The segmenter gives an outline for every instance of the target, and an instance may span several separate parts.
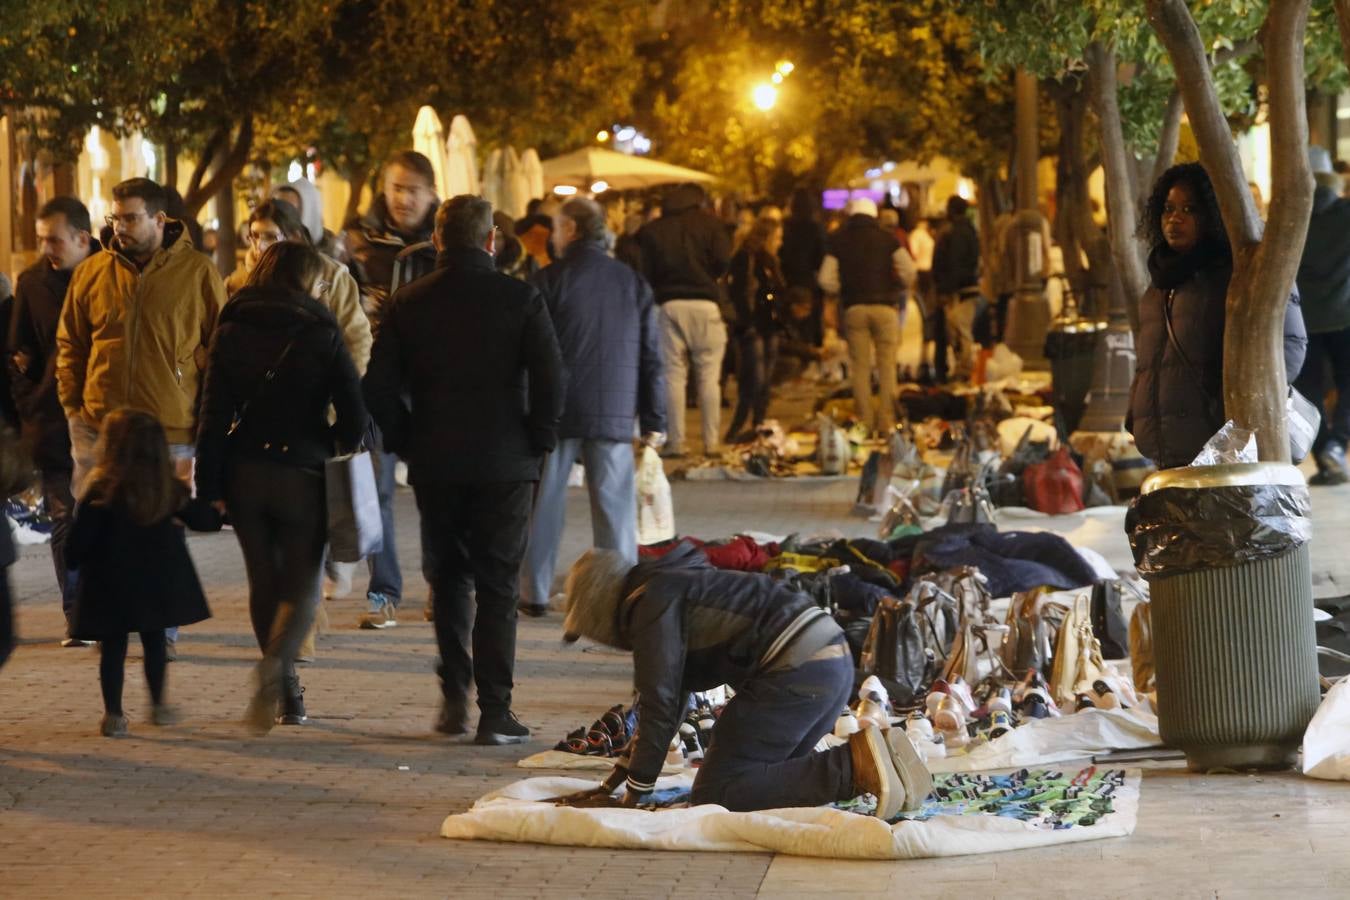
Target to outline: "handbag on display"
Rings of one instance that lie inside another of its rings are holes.
[[[986,488],[979,485],[950,492],[943,499],[939,513],[947,525],[958,524],[992,524],[995,520],[995,510]]]
[[[325,484],[330,555],[336,562],[356,562],[382,549],[383,531],[372,454],[363,450],[358,452],[334,457],[325,462]]]
[[[1028,466],[1023,474],[1023,483],[1027,504],[1031,509],[1050,515],[1058,515],[1080,512],[1084,509],[1082,472],[1074,462],[1067,446],[1061,445],[1059,449],[1050,455],[1044,462]]]
[[[1106,679],[1110,674],[1102,657],[1100,645],[1093,633],[1091,618],[1091,591],[1085,590],[1077,593],[1061,626],[1055,648],[1049,686],[1054,702],[1067,711],[1074,709],[1074,700],[1078,694],[1091,692],[1096,681]]]
[[[1151,604],[1145,600],[1136,606],[1131,616],[1129,626],[1129,647],[1133,681],[1136,691],[1140,693],[1151,693],[1157,690],[1151,622]]]
[[[1006,624],[1008,629],[1003,638],[1001,657],[1004,665],[1019,679],[1032,669],[1047,674],[1052,663],[1060,629],[1067,615],[1076,592],[1057,592],[1047,588],[1038,588],[1033,590],[1014,594],[1008,609]]]
[[[1104,659],[1126,659],[1129,655],[1129,629],[1123,607],[1123,598],[1127,591],[1141,600],[1145,600],[1134,587],[1127,582],[1118,579],[1098,583],[1093,588],[1091,615],[1093,630],[1101,645]]]

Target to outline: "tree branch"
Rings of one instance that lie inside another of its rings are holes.
[[[226,128],[222,127],[213,133],[202,153],[190,177],[186,196],[193,196],[199,193],[202,180],[211,164],[220,151],[222,144],[228,140],[229,134]]]
[[[1350,0],[1333,0],[1342,50],[1348,68],[1350,68]]]
[[[1260,40],[1252,37],[1227,48],[1222,48],[1214,53],[1212,63],[1215,66],[1242,59],[1255,53],[1261,46]]]
[[[1174,87],[1169,96],[1164,116],[1162,129],[1160,133],[1158,150],[1153,164],[1149,185],[1155,184],[1165,171],[1172,165],[1178,149],[1183,108],[1182,98],[1179,88]]]
[[[1147,0],[1147,13],[1150,23],[1169,53],[1190,123],[1200,149],[1201,161],[1211,178],[1234,253],[1261,240],[1263,226],[1257,214],[1231,131],[1218,99],[1209,62],[1199,32],[1184,0]],[[1276,6],[1272,5],[1268,20],[1274,20]]]
[[[1099,140],[1105,177],[1110,242],[1121,282],[1125,291],[1131,324],[1137,323],[1137,305],[1148,286],[1149,281],[1140,246],[1135,239],[1137,220],[1136,198],[1131,172],[1134,162],[1126,146],[1117,99],[1116,62],[1114,53],[1096,41],[1086,48],[1085,57],[1088,63],[1088,82],[1090,98],[1096,112],[1100,130]]]
[[[248,160],[252,147],[254,133],[252,113],[245,114],[233,143],[223,154],[208,180],[198,185],[197,190],[189,192],[189,196],[185,197],[185,205],[190,215],[195,215],[209,198],[220,192],[224,186],[228,186],[241,171]]]

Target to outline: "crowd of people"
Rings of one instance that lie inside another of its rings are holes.
[[[568,480],[575,462],[585,467],[596,551],[574,572],[569,629],[628,650],[647,640],[638,670],[675,661],[668,618],[680,604],[751,622],[769,606],[770,583],[721,584],[685,570],[680,588],[639,598],[635,514],[634,441],[676,457],[742,440],[764,421],[780,359],[803,371],[829,355],[830,333],[843,336],[859,422],[878,435],[895,428],[898,348],[908,302],[917,300],[935,348],[931,377],[970,376],[987,266],[966,200],[953,195],[940,222],[924,222],[858,197],[827,227],[808,191],[794,193],[786,215],[768,203],[730,224],[697,184],[667,190],[657,209],[630,215],[616,241],[596,200],[538,201],[516,222],[474,195],[438,199],[431,162],[410,150],[387,160],[371,207],[337,235],[323,228],[318,191],[305,179],[278,186],[248,216],[248,251],[227,279],[194,243],[187,223],[170,215],[171,193],[145,177],[114,186],[111,213],[98,238],[86,207],[72,196],[51,199],[36,217],[41,257],[18,278],[8,325],[6,368],[21,440],[0,441],[0,486],[11,491],[35,468],[51,529],[51,557],[67,623],[66,646],[100,643],[105,736],[127,732],[121,697],[128,635],[139,634],[155,725],[175,721],[165,674],[177,651],[178,631],[211,615],[183,531],[233,528],[245,561],[251,622],[261,654],[245,719],[256,732],[307,720],[296,662],[309,655],[322,600],[350,592],[354,566],[328,557],[324,462],[362,448],[372,455],[384,541],[368,558],[363,629],[396,625],[405,591],[395,532],[396,463],[403,461],[416,501],[443,700],[434,728],[449,735],[469,732],[471,683],[479,711],[474,740],[490,744],[525,742],[531,732],[512,713],[517,615],[547,615],[558,562]],[[1222,332],[1231,257],[1208,176],[1197,163],[1170,168],[1155,186],[1143,220],[1153,286],[1140,303],[1139,362],[1128,422],[1142,453],[1164,466],[1185,465],[1222,422]],[[766,698],[812,684],[811,698],[790,721],[748,698],[725,725],[781,744],[757,756],[726,749],[696,791],[725,804],[793,773],[785,796],[834,799],[863,784],[914,793],[917,776],[903,750],[866,736],[826,759],[800,761],[837,709],[845,685],[834,661],[840,639],[806,609],[754,639],[764,670],[727,669],[730,680],[762,679]],[[1299,286],[1286,320],[1286,375],[1298,378],[1312,331],[1315,364],[1299,381],[1319,404],[1328,366],[1341,388],[1350,275],[1323,265],[1349,207],[1321,185]],[[1344,410],[1332,413],[1315,450],[1325,481],[1345,480]],[[723,368],[732,348],[738,395],[729,429],[721,431]],[[647,790],[659,734],[625,778],[634,795]],[[697,440],[684,433],[690,378],[702,421]],[[14,640],[0,633],[0,663]]]

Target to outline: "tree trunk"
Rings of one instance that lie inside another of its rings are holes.
[[[59,196],[77,196],[78,192],[75,163],[66,161],[58,161],[53,164],[52,171],[54,195]]]
[[[1348,68],[1350,66],[1350,0],[1333,0],[1341,42],[1342,52]]]
[[[178,181],[178,160],[179,146],[177,142],[171,140],[166,142],[163,149],[165,166],[164,182],[166,186],[177,189]]]
[[[218,221],[217,246],[215,256],[216,266],[222,277],[227,277],[237,266],[238,232],[235,210],[233,184],[231,183],[222,188],[215,197]]]
[[[1169,96],[1159,140],[1159,145],[1152,168],[1149,184],[1140,186],[1135,192],[1142,198],[1173,164],[1179,145],[1181,118],[1184,110],[1180,90],[1175,87]]]
[[[1084,136],[1087,105],[1081,82],[1074,81],[1061,84],[1053,94],[1060,130],[1060,138],[1056,167],[1057,200],[1054,227],[1055,237],[1062,250],[1065,273],[1084,310],[1093,306],[1088,297],[1091,279],[1082,259],[1094,239],[1097,229],[1092,220],[1088,182],[1089,171],[1084,150]]]
[[[1136,195],[1131,170],[1134,162],[1125,142],[1117,97],[1115,52],[1094,41],[1086,50],[1089,90],[1100,128],[1099,140],[1104,168],[1108,214],[1108,234],[1117,272],[1125,293],[1128,316],[1132,330],[1138,331],[1138,304],[1149,284],[1142,248],[1135,236],[1137,225]]]
[[[1261,32],[1268,80],[1268,114],[1271,134],[1272,190],[1265,226],[1258,217],[1232,136],[1216,94],[1205,48],[1184,0],[1147,0],[1148,19],[1169,53],[1205,168],[1212,179],[1234,256],[1233,276],[1228,286],[1223,364],[1226,415],[1256,433],[1261,460],[1288,461],[1289,453],[1285,408],[1287,388],[1283,354],[1283,325],[1288,299],[1301,255],[1311,212],[1313,183],[1308,160],[1303,43],[1308,14],[1308,0],[1272,0]]]
[[[232,143],[228,130],[223,129],[214,135],[193,174],[184,197],[184,203],[188,216],[195,218],[208,200],[227,189],[232,190],[233,182],[247,164],[252,147],[254,134],[252,115],[245,113]],[[204,177],[209,166],[212,173],[209,178]]]
[[[358,215],[362,193],[369,174],[369,168],[362,167],[349,173],[346,180],[349,188],[349,194],[344,213],[343,222],[344,226]]]

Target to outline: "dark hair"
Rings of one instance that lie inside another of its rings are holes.
[[[300,191],[291,184],[289,183],[276,186],[272,189],[273,199],[279,199],[276,195],[283,193],[288,193],[294,196],[298,200],[304,201]],[[284,202],[290,203],[298,209],[298,204],[286,199]]]
[[[792,193],[789,204],[790,213],[792,217],[802,219],[814,219],[818,210],[818,205],[815,193],[805,188],[797,188]]]
[[[462,194],[442,203],[435,215],[435,228],[441,239],[441,245],[443,249],[470,247],[482,249],[493,229],[492,205],[486,200],[476,195]]]
[[[189,495],[186,486],[176,478],[165,432],[158,420],[148,412],[124,407],[114,410],[105,417],[96,449],[97,462],[89,477],[88,495],[92,502],[105,506],[120,505],[135,523],[146,526],[159,522],[176,512]]]
[[[1164,172],[1154,185],[1145,205],[1143,215],[1138,225],[1137,236],[1146,242],[1150,251],[1165,244],[1161,223],[1167,196],[1172,187],[1180,183],[1188,187],[1200,207],[1199,219],[1201,241],[1228,248],[1229,244],[1216,197],[1209,175],[1200,163],[1184,163],[1173,166]]]
[[[606,229],[605,214],[598,203],[591,199],[578,197],[570,200],[562,206],[560,213],[573,221],[576,227],[578,240],[604,240]]]
[[[272,221],[279,227],[286,240],[298,241],[307,244],[311,244],[311,238],[303,223],[298,209],[288,201],[277,199],[263,201],[255,206],[248,219],[250,225],[257,221]]]
[[[112,187],[112,195],[115,200],[126,200],[132,198],[139,198],[143,200],[147,214],[152,216],[167,210],[168,198],[164,188],[157,183],[147,178],[139,177],[125,180]]]
[[[542,227],[551,233],[554,227],[552,217],[538,212],[529,214],[515,221],[512,227],[512,231],[517,237],[522,236],[535,227]]]
[[[772,235],[782,229],[781,222],[771,218],[759,217],[754,222],[742,242],[741,249],[752,255],[757,253],[764,248]]]
[[[385,162],[383,171],[387,171],[390,167],[399,166],[415,173],[423,178],[428,186],[434,190],[436,184],[435,173],[432,163],[425,155],[413,150],[401,150],[392,154]]]
[[[323,271],[322,258],[308,244],[287,240],[277,242],[264,251],[247,280],[247,286],[264,287],[274,287],[307,294]]]
[[[58,216],[63,216],[67,226],[77,231],[92,232],[90,215],[85,205],[75,197],[67,196],[58,196],[46,202],[38,212],[37,219],[44,220]]]
[[[968,201],[959,195],[953,195],[948,198],[946,206],[947,215],[952,218],[960,217],[965,215],[969,207]]]

